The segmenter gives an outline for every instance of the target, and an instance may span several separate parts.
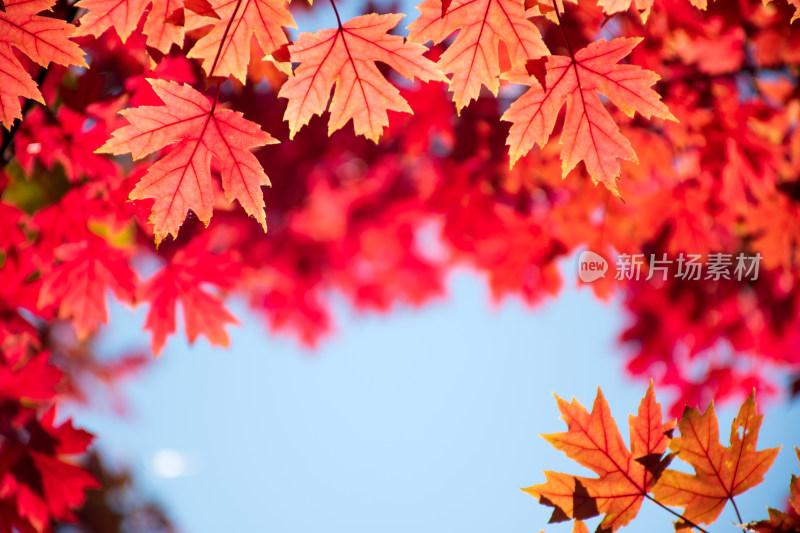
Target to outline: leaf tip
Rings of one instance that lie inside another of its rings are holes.
[[[680,124],[680,120],[671,112],[668,109],[665,117],[662,117],[666,120],[672,121],[678,124]]]

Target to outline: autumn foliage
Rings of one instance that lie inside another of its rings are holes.
[[[280,0],[0,0],[0,121],[4,127],[0,166],[0,531],[49,532],[57,522],[71,520],[97,481],[74,463],[92,438],[56,416],[61,401],[88,401],[87,382],[107,383],[133,373],[146,359],[130,354],[110,364],[93,357],[91,340],[108,318],[109,300],[145,308],[151,351],[158,355],[177,331],[227,347],[230,326],[238,323],[227,302],[240,297],[274,331],[313,347],[335,330],[330,296],[341,294],[359,311],[386,312],[403,305],[420,306],[442,296],[452,268],[467,265],[485,279],[495,300],[516,297],[533,306],[556,296],[566,280],[573,283],[575,253],[588,249],[606,257],[759,256],[758,274],[742,280],[731,274],[684,279],[659,274],[646,259],[639,277],[609,274],[583,289],[623,305],[629,321],[619,339],[629,373],[675,395],[668,412],[680,422],[664,421],[651,386],[631,426],[630,450],[623,441],[600,394],[592,411],[558,400],[570,431],[549,437],[551,443],[598,474],[593,479],[548,472],[547,483],[529,490],[566,519],[603,514],[602,530],[630,523],[645,498],[682,509],[682,521],[695,526],[713,521],[725,503],[760,479],[775,453],[754,450],[760,419],[751,396],[745,403],[728,446],[719,445],[713,408],[698,412],[712,400],[743,399],[756,390],[764,402],[789,395],[800,373],[800,9],[799,0],[426,0],[405,16],[388,7]],[[792,480],[792,511],[770,511],[769,519],[750,526],[761,532],[797,529],[798,488]],[[313,32],[295,22],[310,11],[328,25]],[[752,469],[720,470],[740,450]],[[667,468],[673,455],[695,468],[694,476]],[[598,433],[612,438],[594,450]]]
[[[728,502],[733,505],[741,528],[764,532],[783,532],[796,531],[798,523],[791,515],[770,509],[770,519],[745,524],[733,498],[761,483],[777,456],[779,448],[757,450],[757,441],[763,415],[758,415],[753,393],[745,400],[732,424],[728,447],[719,442],[719,426],[713,402],[702,413],[696,408],[686,408],[677,426],[680,435],[675,435],[676,421],[664,421],[651,384],[635,415],[629,417],[630,451],[624,442],[603,395],[599,389],[591,413],[575,400],[569,403],[557,397],[558,405],[569,431],[543,436],[546,440],[569,457],[597,473],[599,478],[588,478],[555,472],[545,472],[547,482],[524,489],[543,504],[555,508],[550,522],[575,520],[575,531],[588,531],[582,520],[604,515],[596,530],[612,532],[634,520],[644,500],[648,499],[676,517],[676,530],[691,528],[704,532],[702,525],[714,523]],[[675,458],[691,466],[694,475],[669,468]],[[797,478],[791,476],[791,505],[796,507],[798,495]],[[669,508],[680,508],[681,514]]]

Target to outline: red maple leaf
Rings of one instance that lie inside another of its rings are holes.
[[[4,66],[0,71],[0,123],[10,128],[15,119],[22,119],[19,97],[28,98],[44,103],[44,100],[35,82],[14,55],[14,47],[45,68],[52,62],[67,66],[71,65],[86,66],[81,49],[68,38],[76,28],[62,20],[36,15],[53,7],[54,0],[4,0],[5,10],[0,12],[0,61]]]
[[[424,47],[388,33],[404,15],[382,15],[370,14],[351,19],[336,29],[326,29],[313,34],[303,32],[289,48],[292,62],[300,64],[278,94],[289,100],[284,117],[289,123],[291,138],[315,115],[320,115],[326,110],[332,89],[336,86],[330,105],[329,134],[345,125],[352,118],[355,132],[377,142],[388,121],[388,110],[412,113],[411,109],[396,87],[389,83],[376,66],[376,60],[387,64],[408,79],[447,81],[436,65],[423,56]]]
[[[0,250],[7,250],[12,246],[17,245],[26,241],[26,237],[22,229],[23,222],[25,217],[23,213],[16,207],[6,202],[0,201]]]
[[[41,309],[58,303],[58,317],[72,321],[79,339],[84,339],[97,328],[99,324],[107,322],[106,301],[106,290],[111,289],[120,301],[132,301],[136,284],[136,275],[129,266],[127,254],[123,251],[112,246],[100,236],[89,234],[84,241],[65,244],[55,249],[55,263],[47,267],[42,274],[43,280],[38,305]]]
[[[574,57],[548,56],[544,62],[544,67],[529,64],[524,67],[518,67],[503,75],[504,79],[530,86],[529,90],[516,100],[501,118],[512,123],[507,140],[512,165],[535,145],[544,146],[552,134],[560,109],[566,104],[566,114],[561,138],[562,178],[566,176],[580,161],[584,161],[592,180],[601,182],[613,192],[617,192],[615,180],[620,174],[619,158],[637,162],[636,155],[629,141],[620,133],[619,128],[601,101],[599,94],[605,95],[630,117],[637,111],[648,119],[653,116],[677,121],[651,87],[659,78],[655,73],[636,66],[617,64],[640,42],[641,38],[618,38],[610,41],[600,40],[577,52]],[[544,73],[545,86],[539,81]]]
[[[130,124],[115,131],[112,136],[98,151],[113,154],[131,153],[136,160],[173,144],[171,151],[149,168],[147,174],[131,193],[131,199],[155,199],[151,214],[157,244],[168,235],[176,236],[190,208],[207,225],[211,219],[214,199],[211,172],[212,157],[219,163],[223,190],[229,201],[238,200],[247,213],[258,220],[266,232],[265,206],[261,187],[270,185],[269,179],[249,149],[278,142],[256,124],[247,120],[239,113],[222,108],[189,86],[151,78],[150,83],[165,106],[145,106],[121,111]]]
[[[538,29],[529,19],[524,0],[454,0],[447,5],[441,0],[426,0],[417,6],[422,14],[408,27],[410,40],[421,43],[431,41],[436,44],[442,42],[452,34],[458,32],[454,41],[440,57],[438,64],[446,74],[452,74],[451,88],[456,107],[459,111],[479,95],[481,86],[487,87],[494,95],[498,94],[500,73],[507,69],[501,68],[501,44],[507,52],[512,66],[524,66],[527,61],[549,54]]]
[[[39,532],[43,532],[52,520],[74,521],[72,510],[80,506],[85,500],[85,490],[99,487],[96,480],[83,469],[66,461],[66,456],[84,453],[93,439],[92,435],[82,430],[75,429],[70,420],[58,426],[54,425],[55,409],[50,408],[39,421],[32,417],[19,431],[27,435],[25,444],[20,440],[7,440],[0,451],[0,499],[14,498],[19,516],[25,519]]]
[[[232,288],[240,273],[230,254],[214,252],[207,238],[195,238],[190,244],[176,252],[166,265],[140,287],[139,298],[152,303],[146,318],[145,328],[152,331],[152,348],[154,353],[159,353],[169,335],[175,332],[176,305],[181,304],[187,335],[191,343],[200,335],[205,335],[211,344],[228,347],[229,339],[224,327],[229,324],[238,324],[237,320],[228,312],[220,298],[207,290],[206,286],[215,286],[222,289]]]
[[[106,156],[94,153],[107,139],[108,131],[105,124],[94,120],[84,114],[62,105],[53,119],[48,119],[48,115],[40,107],[27,115],[22,130],[18,132],[15,138],[16,156],[20,164],[29,174],[33,173],[35,161],[40,161],[46,168],[52,169],[57,162],[62,166],[69,181],[78,182],[85,177],[92,179],[106,179],[113,183],[118,177],[118,171],[114,163]]]
[[[77,5],[86,11],[79,20],[76,36],[92,35],[98,38],[109,29],[113,28],[124,44],[137,28],[142,18],[146,14],[142,32],[146,37],[146,45],[167,55],[173,45],[183,46],[185,34],[185,10],[192,12],[200,11],[209,18],[218,17],[206,0],[80,0]]]
[[[62,381],[62,372],[54,366],[49,364],[50,353],[42,352],[22,361],[12,361],[7,356],[0,367],[0,397],[11,399],[19,402],[24,400],[40,402],[54,400],[56,393],[56,386]]]
[[[264,55],[269,56],[288,42],[284,27],[297,28],[285,0],[242,0],[241,4],[230,0],[212,0],[209,11],[190,16],[187,24],[191,29],[211,25],[211,30],[196,43],[189,52],[187,58],[201,58],[206,75],[227,77],[232,75],[245,84],[251,54],[250,39],[256,39]],[[291,67],[287,64],[280,69],[289,72]],[[216,17],[208,17],[208,13],[213,13]]]

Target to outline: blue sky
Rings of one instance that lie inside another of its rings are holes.
[[[288,533],[458,532],[569,531],[567,526],[546,526],[550,511],[518,488],[544,482],[543,469],[591,475],[537,436],[563,429],[552,393],[591,405],[598,385],[603,389],[625,437],[627,414],[635,411],[647,385],[623,378],[621,351],[615,340],[625,318],[617,304],[601,304],[588,291],[569,286],[556,300],[532,310],[514,301],[492,306],[485,285],[475,274],[461,272],[450,278],[448,299],[419,310],[403,310],[384,316],[355,314],[338,304],[339,332],[314,353],[300,348],[291,340],[269,336],[261,322],[241,305],[233,306],[243,325],[233,329],[230,350],[211,348],[203,340],[190,348],[179,334],[147,373],[123,388],[133,412],[127,421],[99,413],[77,412],[78,423],[99,435],[97,445],[118,463],[132,466],[143,488],[161,501],[186,533],[245,531]],[[765,418],[761,446],[786,445],[766,482],[737,501],[746,520],[764,517],[766,504],[779,505],[785,496],[790,472],[800,473],[791,446],[800,443],[796,422],[800,413],[797,403],[790,407],[774,406]],[[141,330],[144,314],[115,306],[102,347],[110,351],[145,345],[149,340]],[[642,515],[627,531],[670,531],[670,515],[646,502]],[[153,460],[172,453],[185,462],[173,477]],[[725,437],[734,413],[730,407],[719,411]],[[713,531],[727,530],[734,516],[729,512]]]

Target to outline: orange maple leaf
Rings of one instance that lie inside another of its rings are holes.
[[[639,38],[617,38],[610,41],[600,40],[578,51],[574,57],[550,56],[545,59],[543,66],[528,64],[524,67],[518,67],[503,75],[504,79],[531,87],[507,109],[501,119],[512,123],[507,140],[512,165],[536,144],[543,147],[551,136],[560,110],[566,104],[566,114],[561,138],[562,178],[566,176],[580,161],[584,161],[589,174],[595,182],[601,182],[613,192],[617,193],[615,180],[620,174],[618,158],[638,162],[634,150],[600,100],[599,93],[603,94],[631,118],[637,111],[646,118],[655,117],[677,121],[651,87],[659,78],[657,74],[634,65],[618,64],[643,39]],[[543,79],[545,86],[538,80]]]
[[[293,74],[282,87],[278,95],[289,100],[284,119],[289,122],[291,139],[314,115],[320,115],[326,110],[332,89],[336,86],[330,106],[329,134],[353,120],[355,132],[377,142],[383,130],[388,124],[387,110],[414,113],[395,86],[388,82],[374,63],[379,61],[388,65],[408,79],[448,81],[437,65],[423,56],[426,48],[422,45],[405,41],[402,37],[389,34],[403,16],[396,14],[369,14],[351,19],[336,29],[325,29],[313,34],[303,32],[289,48],[292,62],[299,63]]]
[[[781,447],[755,451],[763,415],[757,415],[754,394],[751,394],[742,406],[731,427],[730,446],[726,448],[719,441],[719,430],[713,402],[702,415],[697,408],[686,408],[678,425],[681,435],[672,440],[670,447],[678,457],[692,466],[697,474],[692,475],[672,470],[665,471],[653,489],[653,496],[663,504],[684,508],[684,518],[692,522],[708,524],[716,520],[729,500],[762,482],[764,474],[768,471]]]
[[[67,66],[73,65],[86,66],[82,52],[78,45],[69,39],[75,28],[62,20],[36,15],[40,12],[51,9],[54,2],[50,0],[5,0],[5,11],[0,11],[0,59],[4,67],[0,70],[0,123],[10,129],[14,121],[22,118],[19,97],[29,98],[45,104],[37,85],[15,56],[12,48],[16,48],[43,67],[47,67],[52,62]]]
[[[287,0],[242,0],[241,5],[235,0],[211,0],[211,5],[218,18],[207,18],[202,12],[187,22],[187,27],[196,28],[211,25],[211,31],[201,38],[188,53],[188,58],[200,58],[206,74],[226,77],[232,75],[240,81],[246,83],[247,70],[250,61],[251,39],[255,36],[262,50],[268,57],[283,45],[289,42],[283,27],[297,28],[295,22],[287,7]],[[276,61],[276,65],[280,68],[281,64]],[[285,71],[290,67],[286,64]]]
[[[446,74],[452,74],[451,88],[453,92],[453,99],[459,111],[479,96],[481,86],[486,86],[496,97],[499,87],[499,77],[501,73],[500,44],[504,42],[512,66],[524,66],[527,60],[550,55],[538,29],[528,18],[524,0],[454,0],[443,10],[442,0],[426,0],[418,6],[421,14],[409,27],[409,40],[421,43],[432,41],[435,45],[457,31],[457,37],[440,58],[439,65]]]
[[[222,187],[229,201],[238,200],[247,213],[257,219],[266,232],[265,206],[261,186],[269,186],[270,182],[259,162],[249,149],[278,142],[256,124],[245,119],[241,114],[211,103],[208,98],[189,86],[157,79],[148,79],[164,106],[145,106],[121,111],[130,124],[116,130],[98,152],[116,154],[130,153],[138,159],[173,144],[172,150],[149,168],[147,173],[131,193],[130,199],[154,198],[150,221],[154,224],[156,244],[170,234],[175,237],[190,208],[207,226],[212,215],[214,196],[212,187],[211,164],[212,157],[220,164]]]
[[[152,3],[152,7],[145,23],[144,32],[147,37],[147,45],[167,54],[173,44],[183,45],[184,29],[172,20],[176,14],[183,14],[183,0],[80,0],[76,5],[88,11],[79,20],[76,36],[92,35],[98,37],[108,30],[113,28],[124,43],[136,29],[147,7]]]
[[[567,423],[568,431],[543,436],[547,441],[573,459],[597,473],[600,478],[587,478],[557,472],[545,471],[546,483],[523,489],[544,504],[555,508],[550,522],[558,522],[570,519],[583,519],[605,514],[597,531],[614,531],[630,522],[637,514],[642,502],[670,460],[662,457],[667,448],[675,422],[663,422],[660,404],[656,403],[652,382],[639,407],[637,415],[629,417],[631,451],[624,443],[601,390],[599,388],[591,414],[575,399],[570,404],[556,396],[563,420]]]
[[[124,43],[136,29],[148,6],[150,10],[146,17],[142,32],[146,37],[146,45],[164,54],[168,54],[173,44],[183,46],[185,34],[184,22],[185,10],[204,12],[206,17],[215,16],[212,7],[204,0],[80,0],[76,6],[88,10],[79,20],[76,36],[90,35],[98,37],[112,27]]]

